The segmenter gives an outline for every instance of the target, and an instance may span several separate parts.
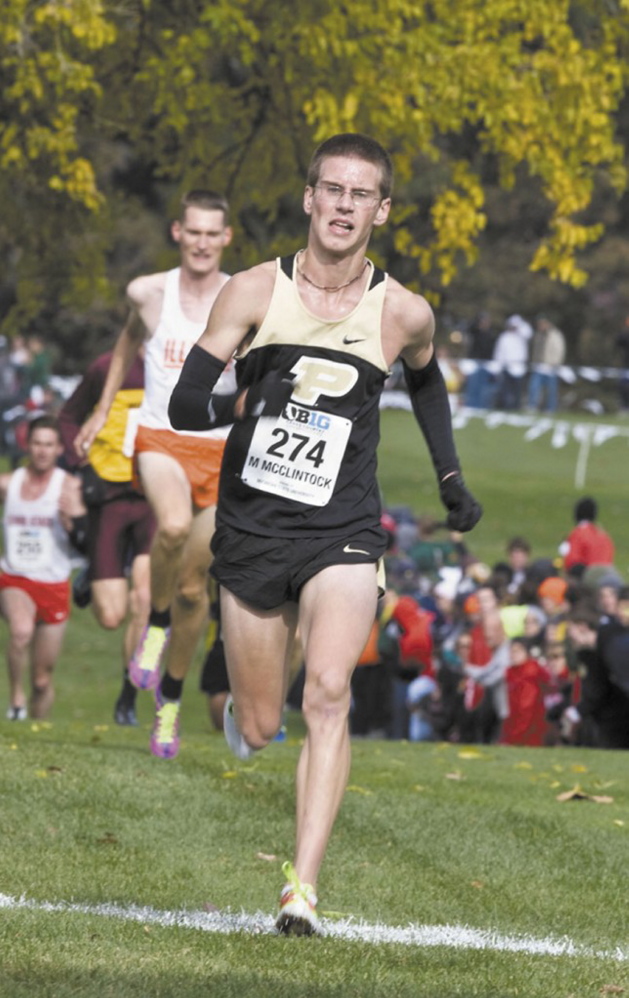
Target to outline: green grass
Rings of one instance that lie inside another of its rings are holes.
[[[189,682],[184,701],[184,734],[181,755],[173,764],[152,759],[147,748],[151,697],[142,694],[140,730],[119,729],[108,722],[119,679],[113,640],[94,642],[88,668],[80,652],[93,632],[88,616],[76,614],[59,673],[57,705],[51,723],[0,724],[1,808],[0,893],[40,901],[151,906],[159,911],[211,909],[273,913],[281,881],[280,864],[291,853],[293,830],[293,776],[302,730],[300,717],[289,715],[289,741],[273,745],[251,765],[235,762],[206,719],[203,699]],[[371,923],[463,926],[537,938],[569,936],[578,946],[604,951],[627,944],[629,793],[624,754],[565,749],[529,750],[356,741],[350,783],[319,883],[321,906]],[[629,987],[629,964],[582,955],[559,957],[333,940],[287,940],[242,934],[228,936],[69,912],[0,908],[0,994],[10,996],[188,998],[195,996],[427,996],[595,996],[605,986]],[[557,802],[557,794],[578,784],[588,793],[611,796],[613,803]]]
[[[320,906],[371,924],[457,926],[537,939],[570,937],[579,949],[574,955],[551,956],[434,946],[409,946],[337,939],[290,940],[245,933],[226,935],[72,911],[0,907],[0,998],[371,998],[588,998],[629,988],[629,962],[589,954],[620,947],[629,955],[628,873],[629,791],[626,754],[568,749],[515,749],[356,741],[350,782],[319,882]],[[198,661],[184,693],[182,750],[176,762],[156,761],[148,751],[152,698],[139,694],[140,729],[119,729],[110,720],[120,676],[120,637],[98,630],[88,611],[74,612],[56,678],[57,700],[49,723],[0,724],[0,893],[37,902],[139,905],[158,911],[274,912],[281,883],[281,862],[292,854],[294,827],[293,778],[303,730],[300,716],[288,715],[289,741],[272,745],[251,764],[236,763],[208,721],[205,702],[197,690]],[[521,429],[487,429],[475,422],[456,436],[468,481],[486,506],[486,517],[470,539],[471,547],[487,562],[502,557],[505,539],[517,530],[531,537],[537,556],[547,553],[570,523],[576,446],[553,452],[547,440],[524,444]],[[405,413],[385,413],[380,464],[385,500],[439,513],[435,488],[417,428]],[[620,512],[627,491],[626,442],[612,441],[591,453],[588,486],[601,502],[601,519],[616,537],[622,567],[629,563]],[[612,797],[612,803],[559,802],[556,796],[578,784],[589,794]],[[0,668],[0,706],[7,704],[6,674]]]

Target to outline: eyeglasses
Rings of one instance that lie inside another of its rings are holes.
[[[327,183],[323,183],[314,186],[313,190],[320,200],[329,204],[337,204],[346,194],[350,197],[352,204],[355,208],[369,208],[379,203],[383,199],[365,190],[359,190],[347,189],[335,184]]]

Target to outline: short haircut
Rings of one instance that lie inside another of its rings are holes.
[[[584,624],[592,630],[598,630],[600,623],[600,613],[592,603],[586,600],[582,600],[575,604],[570,611],[568,615],[569,622],[576,624]]]
[[[179,221],[183,222],[187,208],[194,207],[209,211],[214,210],[223,212],[225,226],[229,224],[229,205],[227,200],[223,195],[211,190],[198,188],[187,191],[181,198],[180,205]]]
[[[50,429],[55,431],[59,439],[61,439],[61,434],[59,424],[56,418],[51,415],[42,415],[29,420],[27,426],[27,439],[29,442],[34,432],[41,429]]]
[[[574,511],[574,516],[576,523],[584,520],[594,522],[597,517],[598,510],[596,501],[590,497],[583,497],[575,504]]]
[[[308,186],[315,187],[319,181],[323,160],[335,156],[361,159],[380,168],[380,194],[382,199],[390,197],[393,189],[393,167],[391,159],[385,148],[374,139],[359,133],[340,133],[324,141],[316,148],[309,165],[306,182]]]
[[[530,554],[531,548],[529,542],[522,537],[516,536],[510,540],[507,546],[507,550],[509,553],[516,550],[522,551]]]

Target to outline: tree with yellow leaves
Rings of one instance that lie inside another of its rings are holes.
[[[16,302],[7,322],[12,328],[54,301],[83,301],[107,293],[106,258],[114,240],[115,208],[129,193],[116,179],[116,164],[123,153],[155,180],[181,188],[200,181],[227,192],[248,238],[239,240],[243,264],[290,243],[306,165],[314,143],[338,130],[357,130],[372,134],[392,151],[398,177],[391,243],[378,243],[382,258],[392,254],[416,261],[417,280],[431,273],[445,286],[460,267],[475,259],[477,240],[486,222],[485,175],[491,167],[504,188],[534,183],[549,206],[548,220],[529,265],[575,287],[588,278],[579,264],[579,252],[602,235],[601,221],[587,216],[595,191],[602,185],[622,192],[626,183],[623,148],[615,133],[617,109],[626,89],[629,69],[629,0],[352,0],[309,0],[297,6],[284,0],[207,0],[193,5],[183,0],[47,0],[5,0],[0,28],[0,191],[5,207],[0,244],[13,270]]]

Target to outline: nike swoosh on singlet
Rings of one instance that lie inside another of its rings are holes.
[[[360,342],[364,342],[366,339],[366,337],[360,338],[355,338],[349,339],[345,334],[342,340],[343,344],[347,345],[354,344]]]
[[[343,549],[344,553],[361,553],[369,556],[370,552],[363,549],[359,549],[351,547],[350,544],[346,544]]]

